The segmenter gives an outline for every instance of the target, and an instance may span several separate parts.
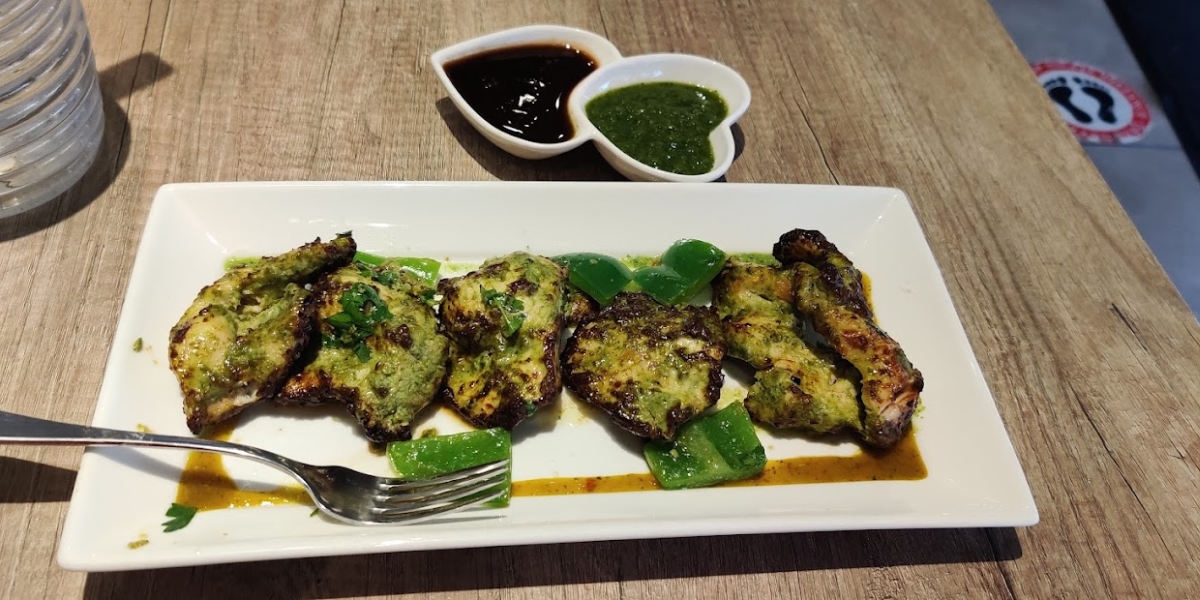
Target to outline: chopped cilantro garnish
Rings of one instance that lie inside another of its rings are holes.
[[[309,516],[312,517],[314,517],[319,514],[319,510],[318,508],[314,508],[310,514]]]
[[[399,275],[394,271],[385,269],[383,270],[374,272],[371,277],[374,280],[388,287],[395,287],[399,280]]]
[[[373,287],[362,283],[354,283],[338,298],[343,312],[329,316],[324,320],[333,330],[332,334],[324,336],[323,344],[352,349],[355,355],[360,361],[365,362],[370,358],[370,349],[364,341],[373,334],[377,325],[392,316],[386,305]]]
[[[143,339],[140,337],[133,342],[132,348],[134,352],[140,352],[143,348]]]
[[[480,292],[484,303],[497,309],[500,313],[502,326],[502,334],[506,337],[513,335],[524,323],[526,316],[523,312],[524,305],[521,300],[505,293],[492,290],[480,286]]]
[[[360,275],[393,289],[399,281],[399,274],[395,271],[382,266],[372,266],[371,263],[360,261],[357,264]]]
[[[164,528],[164,532],[172,532],[186,527],[191,521],[197,512],[199,508],[172,503],[171,507],[166,511],[165,516],[169,517],[169,520],[163,523]]]

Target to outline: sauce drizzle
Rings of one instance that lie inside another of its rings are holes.
[[[180,477],[175,503],[194,507],[201,511],[254,506],[287,504],[314,505],[305,489],[296,486],[283,486],[268,490],[242,490],[225,468],[222,455],[202,452],[190,452],[184,469]],[[206,438],[228,442],[238,419],[231,419],[213,426]]]
[[[918,480],[926,478],[928,473],[914,436],[910,433],[891,449],[884,451],[868,450],[849,456],[809,456],[770,460],[760,475],[749,479],[721,484],[713,487],[739,487],[892,480]],[[527,480],[513,482],[513,496],[542,496],[643,491],[662,489],[652,475],[641,473],[598,477],[570,477]]]
[[[886,451],[868,450],[849,456],[809,456],[770,460],[761,475],[745,480],[725,483],[714,487],[737,487],[893,480],[919,480],[927,477],[928,473],[914,436],[910,433],[894,447]],[[267,491],[241,490],[224,469],[221,455],[192,452],[179,484],[176,502],[205,510],[266,505],[291,504],[313,505],[303,488],[286,486]],[[647,491],[662,489],[652,475],[645,472],[610,476],[543,478],[513,482],[513,497],[524,497]],[[228,440],[232,425],[221,424],[216,439]]]

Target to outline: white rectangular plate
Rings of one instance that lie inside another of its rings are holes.
[[[925,375],[926,388],[914,431],[929,473],[926,479],[515,498],[507,509],[466,512],[418,525],[360,528],[310,516],[308,507],[283,505],[201,512],[185,530],[163,534],[164,513],[174,499],[186,452],[121,448],[91,449],[84,454],[57,557],[65,568],[96,571],[408,550],[682,536],[880,528],[1031,526],[1038,518],[1030,491],[937,267],[906,196],[896,189],[786,185],[583,183],[268,183],[168,185],[158,191],[138,251],[95,412],[94,425],[186,435],[180,392],[167,363],[167,333],[201,288],[221,275],[226,258],[276,254],[313,240],[352,230],[361,250],[389,256],[418,256],[472,263],[520,249],[547,255],[586,250],[614,255],[656,255],[684,236],[710,241],[728,252],[768,252],[782,232],[798,227],[821,230],[871,276],[878,319]],[[566,393],[560,407],[520,425],[514,433],[514,477],[518,480],[557,476],[599,476],[647,471],[637,444],[609,424],[585,418]],[[288,409],[262,405],[245,413],[232,438],[309,462],[339,464],[387,475],[386,459],[373,453],[344,411]],[[761,433],[769,458],[854,453],[854,444],[833,445]],[[289,482],[271,469],[227,457],[226,466],[238,480],[272,486]],[[444,433],[461,428],[454,419],[438,413],[426,423]],[[131,350],[137,338],[144,339],[144,351]],[[735,377],[726,377],[727,388],[741,387]]]

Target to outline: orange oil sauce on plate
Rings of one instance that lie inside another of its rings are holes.
[[[195,507],[201,511],[265,505],[293,504],[312,505],[312,501],[307,492],[297,486],[283,486],[268,490],[245,490],[240,488],[224,467],[222,455],[202,452],[190,452],[180,478],[175,503]],[[230,419],[212,427],[204,437],[215,440],[228,442],[238,419]]]
[[[896,446],[886,451],[866,450],[850,456],[808,456],[770,460],[760,475],[749,479],[721,484],[730,487],[789,485],[794,484],[924,479],[928,474],[914,436],[910,434],[902,439]],[[538,496],[639,491],[661,489],[652,474],[632,474],[598,477],[577,477],[551,478],[513,482],[513,496]]]

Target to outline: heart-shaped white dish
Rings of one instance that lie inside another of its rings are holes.
[[[431,57],[434,69],[454,104],[473,127],[498,147],[518,157],[530,159],[544,159],[567,152],[590,140],[594,141],[605,160],[619,172],[632,180],[650,181],[703,182],[721,178],[731,165],[736,151],[731,126],[748,110],[751,94],[745,81],[734,69],[713,60],[692,55],[667,53],[622,57],[617,49],[605,38],[585,30],[555,25],[534,25],[497,32],[453,45],[435,52]],[[533,142],[510,134],[490,124],[463,98],[446,73],[446,63],[496,49],[548,43],[577,48],[594,59],[598,68],[573,87],[569,95],[567,113],[574,129],[572,137],[562,142],[550,143]],[[654,168],[633,158],[616,146],[593,125],[586,113],[587,102],[604,92],[631,85],[654,82],[671,82],[695,85],[716,91],[728,106],[727,115],[709,135],[714,157],[713,167],[703,174],[685,175]]]
[[[594,59],[598,70],[621,58],[620,52],[605,38],[585,30],[555,25],[532,25],[497,32],[462,42],[439,50],[430,56],[436,74],[449,95],[450,99],[476,130],[494,144],[513,155],[528,159],[543,159],[558,155],[578,147],[591,138],[580,135],[580,127],[576,123],[574,135],[569,139],[555,143],[541,143],[529,141],[508,133],[492,125],[470,106],[453,84],[446,71],[446,64],[463,58],[502,48],[540,44],[558,44],[577,49]]]
[[[599,68],[576,86],[569,99],[568,111],[579,132],[592,138],[603,157],[616,169],[630,179],[646,181],[699,182],[712,181],[722,176],[731,165],[735,154],[735,146],[731,126],[748,110],[751,94],[745,80],[735,71],[727,66],[707,58],[684,54],[664,53],[627,57]],[[632,85],[653,82],[670,82],[690,84],[716,91],[726,103],[728,111],[725,117],[709,134],[714,159],[712,168],[703,174],[687,175],[657,169],[635,159],[620,149],[592,124],[586,113],[587,104],[595,97],[611,90]]]

